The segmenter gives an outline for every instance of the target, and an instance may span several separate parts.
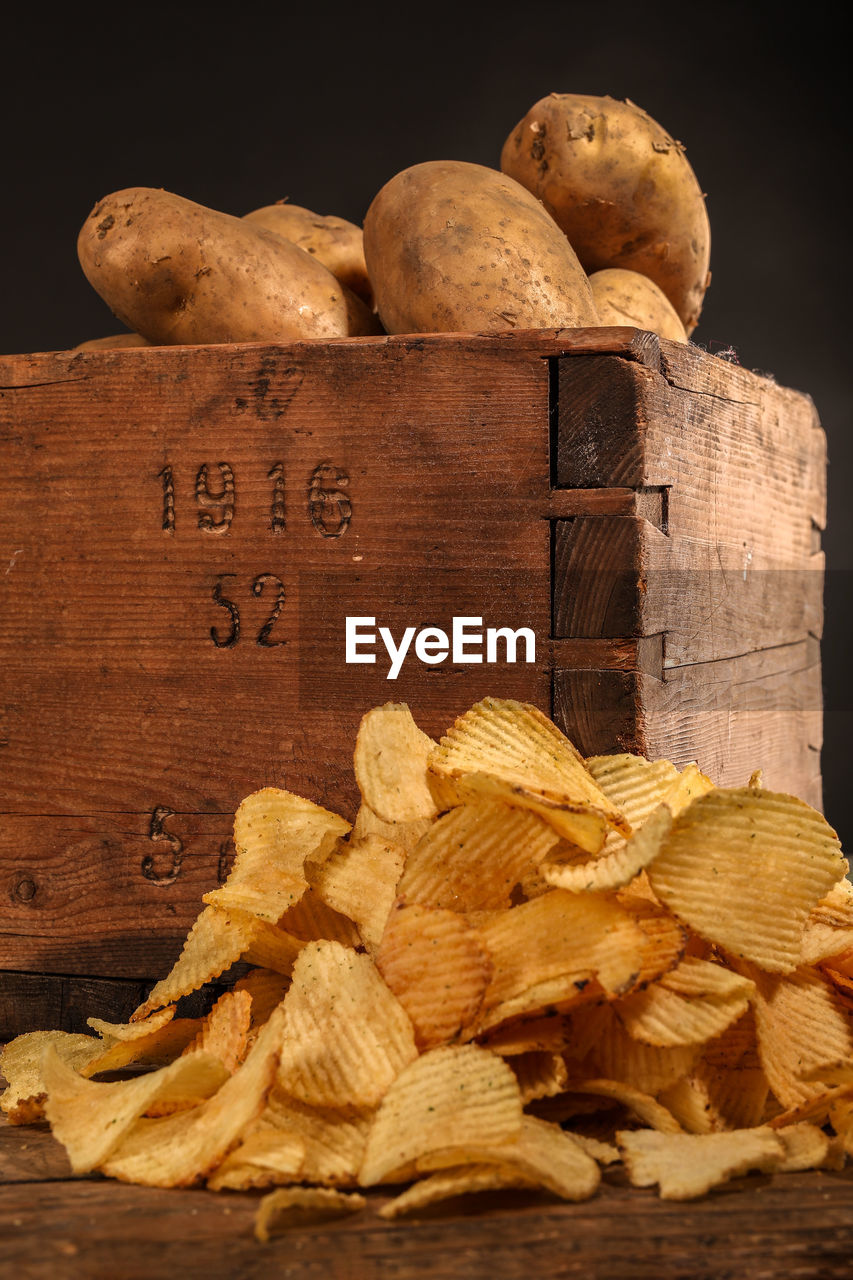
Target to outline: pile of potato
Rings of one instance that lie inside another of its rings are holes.
[[[704,197],[682,147],[636,105],[607,98],[554,93],[536,103],[506,139],[499,171],[462,161],[423,162],[396,175],[376,194],[363,227],[283,202],[234,218],[159,189],[130,188],[101,199],[86,221],[78,239],[79,258],[89,281],[131,333],[83,346],[152,345],[324,339],[379,333],[489,332],[548,327],[631,325],[685,342],[698,321],[709,274],[710,232]]]

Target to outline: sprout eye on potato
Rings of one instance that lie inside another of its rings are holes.
[[[696,327],[709,277],[710,231],[703,193],[680,144],[637,106],[609,98],[554,93],[536,103],[506,139],[501,156],[501,169],[539,197],[569,239],[587,273],[607,268],[624,268],[639,272],[653,280],[669,298],[689,334]]]
[[[86,277],[123,323],[153,344],[207,343],[325,339],[376,331],[374,318],[364,303],[338,282],[322,263],[288,240],[262,227],[205,207],[168,192],[149,188],[131,188],[113,194],[100,201],[84,224],[78,239],[78,254]]]
[[[389,333],[422,332],[481,332],[542,327],[573,327],[599,324],[589,283],[571,246],[539,201],[511,178],[483,166],[453,160],[421,163],[397,174],[378,193],[366,215],[364,229],[365,256],[382,323]]]

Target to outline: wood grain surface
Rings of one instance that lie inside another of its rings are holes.
[[[24,974],[49,978],[67,1026],[75,979],[149,983],[170,966],[206,892],[228,871],[232,814],[243,796],[265,784],[289,787],[352,817],[357,803],[350,759],[361,714],[387,699],[410,702],[423,729],[437,737],[459,713],[485,694],[523,698],[552,713],[583,751],[631,749],[698,762],[720,784],[739,782],[760,764],[772,784],[820,803],[821,528],[825,520],[825,443],[809,399],[689,347],[627,329],[354,339],[333,342],[38,354],[0,358],[0,454],[6,500],[0,550],[0,1037],[43,1024],[44,999],[22,997]],[[392,682],[381,644],[372,665],[344,662],[345,618],[368,615],[398,638],[406,626],[451,628],[454,616],[482,617],[484,627],[530,628],[536,636],[536,662],[424,665],[410,657]]]
[[[387,1223],[375,1215],[388,1196],[370,1191],[367,1210],[346,1220],[306,1226],[259,1245],[252,1234],[258,1194],[141,1188],[92,1177],[73,1178],[62,1150],[44,1127],[15,1128],[0,1125],[0,1274],[36,1280],[148,1280],[152,1276],[200,1275],[215,1280],[286,1276],[296,1280],[422,1280],[523,1280],[527,1277],[587,1277],[593,1280],[813,1280],[850,1276],[853,1263],[853,1176],[849,1173],[819,1172],[740,1178],[697,1201],[674,1202],[625,1186],[620,1175],[610,1173],[596,1198],[574,1205],[533,1193],[501,1192],[453,1201],[409,1220]]]

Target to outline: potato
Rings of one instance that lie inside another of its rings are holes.
[[[601,325],[620,326],[629,325],[656,333],[661,337],[683,342],[688,341],[684,325],[664,294],[649,278],[637,272],[616,268],[610,268],[593,273],[589,279]]]
[[[169,192],[147,188],[130,188],[113,194],[100,201],[85,222],[78,239],[78,253],[86,277],[123,323],[155,345],[322,339],[369,332],[376,326],[369,309],[319,262],[302,249],[265,228],[207,208]]]
[[[246,220],[274,231],[316,257],[336,278],[359,296],[372,308],[373,296],[364,257],[362,228],[351,222],[332,216],[319,215],[303,207],[283,201],[244,214]]]
[[[147,347],[151,345],[147,340],[137,334],[131,333],[124,333],[85,341],[74,347],[73,351],[97,350],[136,347]]]
[[[710,229],[702,192],[682,147],[638,106],[610,98],[553,93],[537,102],[506,139],[501,156],[501,169],[539,197],[565,233],[588,274],[604,268],[626,268],[647,275],[663,290],[690,334],[696,325],[709,279]]]
[[[388,333],[419,332],[501,331],[527,328],[591,326],[598,323],[589,283],[570,245],[538,201],[516,182],[495,170],[454,160],[420,163],[397,174],[380,191],[369,208],[364,225],[365,256],[381,319]]]

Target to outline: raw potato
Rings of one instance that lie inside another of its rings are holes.
[[[702,191],[680,144],[635,104],[609,98],[554,93],[536,103],[508,137],[502,151],[501,168],[540,198],[566,234],[587,273],[610,267],[627,268],[647,275],[664,291],[690,334],[699,320],[704,293],[709,281],[710,229]]]
[[[283,201],[244,214],[246,220],[275,232],[313,255],[342,283],[359,296],[372,308],[373,296],[364,257],[362,228],[353,223],[339,217],[319,215],[303,207]]]
[[[86,277],[123,323],[156,345],[324,339],[370,332],[375,323],[367,307],[311,255],[273,232],[159,189],[131,188],[113,194],[100,201],[86,221],[78,239],[78,253]]]
[[[684,325],[660,288],[647,277],[637,272],[616,268],[610,268],[594,273],[589,279],[601,325],[606,326],[633,326],[656,333],[661,337],[682,342],[688,341]]]
[[[90,340],[83,342],[74,347],[73,351],[98,350],[139,347],[147,347],[151,345],[146,339],[135,333],[124,333]]]
[[[430,332],[484,332],[531,328],[595,326],[598,321],[588,280],[571,246],[538,201],[512,179],[484,166],[454,161],[420,163],[399,173],[382,188],[368,210],[364,228],[365,254],[381,320],[389,333]]]

